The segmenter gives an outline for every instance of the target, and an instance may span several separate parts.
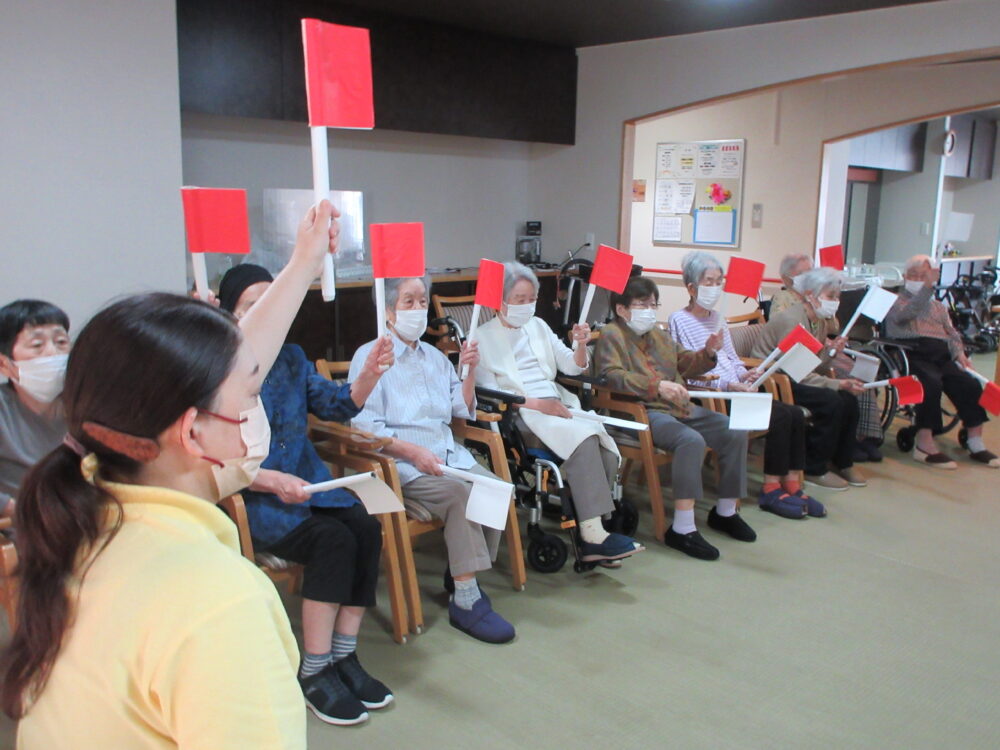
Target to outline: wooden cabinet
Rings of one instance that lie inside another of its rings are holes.
[[[996,144],[997,126],[995,121],[981,115],[971,113],[951,117],[951,129],[955,132],[956,140],[954,151],[945,161],[945,172],[946,176],[984,180],[992,179],[994,153]]]
[[[920,172],[923,167],[923,158],[926,136],[926,123],[917,123],[874,132],[852,139],[850,145],[849,162],[850,166],[908,172]]]

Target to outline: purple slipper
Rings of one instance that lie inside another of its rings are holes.
[[[479,598],[470,610],[466,610],[459,607],[453,601],[449,602],[449,622],[455,628],[479,640],[489,643],[499,644],[506,643],[514,639],[516,633],[513,626],[493,610],[489,602],[484,598]]]

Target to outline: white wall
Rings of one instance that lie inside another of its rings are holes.
[[[586,230],[597,233],[598,241],[617,241],[623,120],[765,85],[874,64],[994,46],[1000,42],[1000,4],[994,0],[954,0],[629,43],[579,49],[579,78],[576,145],[572,147],[532,146],[531,205],[539,206],[549,246],[577,246]],[[893,91],[885,91],[880,98],[892,98]]]
[[[945,178],[945,196],[950,199],[950,210],[962,213],[972,213],[975,217],[969,241],[958,245],[965,255],[988,255],[995,256],[1000,242],[1000,139],[998,139],[997,150],[995,154],[993,179],[984,181],[954,178]]]
[[[178,187],[181,181],[175,6],[173,0],[48,0],[37,2],[0,2],[0,149],[0,198],[4,219],[0,224],[0,305],[18,297],[42,297],[66,308],[76,330],[100,305],[116,295],[151,288],[181,291],[184,277],[184,243]]]
[[[365,192],[365,223],[417,221],[425,222],[426,259],[429,266],[475,266],[481,257],[513,259],[515,239],[526,219],[535,219],[526,198],[529,148],[525,143],[487,139],[387,131],[330,131],[331,188]],[[305,124],[223,117],[186,113],[182,119],[184,184],[218,187],[242,187],[247,189],[251,224],[257,234],[262,223],[262,191],[266,188],[312,188],[309,133]]]

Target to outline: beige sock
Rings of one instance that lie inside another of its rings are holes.
[[[580,534],[584,542],[595,544],[602,544],[610,534],[604,529],[601,517],[596,517],[579,522]]]

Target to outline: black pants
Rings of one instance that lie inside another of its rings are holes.
[[[795,403],[805,407],[812,413],[811,423],[806,429],[806,450],[805,473],[812,475],[821,475],[827,472],[830,461],[838,469],[845,469],[853,466],[853,456],[856,445],[856,431],[859,418],[858,398],[846,391],[791,383]]]
[[[917,376],[924,388],[924,399],[916,408],[915,426],[919,429],[931,429],[935,434],[944,430],[940,400],[943,392],[952,401],[965,428],[977,427],[987,421],[986,412],[978,403],[983,389],[977,380],[960,368],[953,358],[947,342],[941,339],[923,337],[915,340],[913,348],[907,352],[911,373]]]
[[[797,406],[774,400],[772,405],[771,416],[765,441],[764,460],[764,474],[782,477],[794,470],[805,469],[805,450],[806,428],[804,415],[801,409]]]
[[[376,589],[382,545],[382,531],[380,522],[368,514],[363,505],[359,503],[349,507],[327,508],[312,508],[313,515],[265,551],[284,559],[304,565],[302,597],[316,601],[361,607],[373,607],[376,602]]]

